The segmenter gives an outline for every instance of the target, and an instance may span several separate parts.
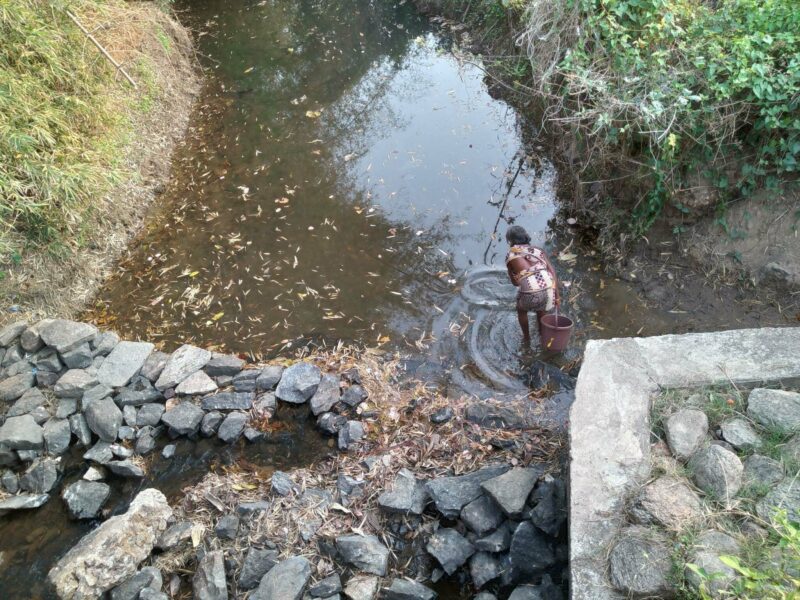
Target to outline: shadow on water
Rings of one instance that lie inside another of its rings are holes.
[[[183,489],[199,482],[207,472],[245,461],[248,466],[257,465],[266,478],[275,470],[285,470],[308,465],[324,457],[330,450],[328,442],[316,429],[306,407],[281,406],[274,422],[285,425],[270,439],[252,445],[241,441],[235,446],[224,445],[215,438],[193,441],[182,438],[176,441],[177,447],[174,457],[168,460],[162,458],[160,452],[168,440],[162,438],[157,449],[148,458],[147,476],[143,479],[125,479],[112,477],[108,480],[112,493],[104,509],[104,518],[124,512],[137,492],[146,488],[154,487],[162,491],[173,505],[183,497]],[[49,501],[40,509],[16,513],[13,517],[0,518],[0,597],[11,599],[42,600],[56,598],[45,582],[48,572],[57,559],[100,522],[70,520],[65,504],[58,494],[68,485],[80,479],[87,468],[81,457],[85,450],[73,447],[71,453],[64,457],[62,475]]]

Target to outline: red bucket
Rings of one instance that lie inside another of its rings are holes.
[[[555,314],[546,314],[541,319],[541,344],[543,350],[557,352],[562,352],[567,348],[571,335],[573,327],[573,321],[569,318],[563,315]]]

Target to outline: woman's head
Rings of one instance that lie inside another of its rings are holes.
[[[523,227],[516,225],[509,227],[506,233],[506,239],[509,244],[513,246],[516,245],[523,245],[531,243],[531,237]]]

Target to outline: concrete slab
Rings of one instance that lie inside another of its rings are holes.
[[[623,504],[628,493],[646,480],[650,472],[649,433],[651,400],[663,388],[686,388],[726,382],[746,385],[772,381],[800,379],[800,328],[766,328],[760,329],[596,341],[588,341],[570,415],[569,431],[570,439],[570,567],[572,600],[607,600],[625,598],[612,588],[606,577],[606,555],[623,522]]]

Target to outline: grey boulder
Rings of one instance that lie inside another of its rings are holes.
[[[211,354],[209,351],[189,345],[183,345],[170,356],[155,384],[155,388],[162,391],[166,389],[175,387],[191,375],[205,366],[211,358]]]
[[[214,353],[209,361],[203,369],[207,375],[211,377],[228,376],[235,376],[244,368],[245,361],[233,355],[229,355]]]
[[[96,517],[104,505],[110,494],[110,488],[106,483],[80,480],[66,487],[63,493],[63,498],[66,504],[71,517],[74,519],[92,519]]]
[[[8,418],[0,428],[0,443],[6,447],[13,450],[42,450],[44,443],[44,432],[42,427],[36,423],[35,419],[31,415],[27,414],[21,416]]]
[[[177,435],[192,435],[197,432],[205,415],[204,411],[193,403],[188,401],[184,401],[172,409],[165,412],[162,417],[162,421],[174,431]]]
[[[670,545],[662,534],[639,526],[633,526],[622,531],[620,538],[611,551],[609,559],[609,576],[614,587],[628,594],[639,596],[671,597],[672,593],[672,586],[670,582],[670,573],[672,566]]]
[[[438,478],[427,482],[426,488],[440,513],[449,518],[458,517],[463,507],[480,496],[483,492],[481,486],[483,482],[498,476],[507,471],[508,467],[504,465],[484,467],[472,473],[459,476]]]
[[[71,429],[68,419],[51,419],[44,424],[43,431],[44,445],[47,452],[53,455],[59,455],[63,454],[68,450],[71,439]]]
[[[144,567],[134,575],[118,586],[113,589],[110,594],[111,600],[146,600],[146,595],[142,595],[146,589],[150,589],[154,591],[160,590],[163,584],[161,573],[156,567]]]
[[[544,571],[556,563],[556,558],[551,542],[528,521],[524,521],[518,525],[512,536],[509,555],[514,576],[526,577],[539,575]]]
[[[133,377],[139,373],[147,358],[151,353],[154,347],[151,343],[123,341],[117,344],[104,360],[97,373],[97,377],[99,382],[109,387],[122,387],[128,384]]]
[[[116,440],[119,428],[123,425],[123,416],[121,411],[111,398],[107,397],[100,400],[96,400],[90,403],[85,409],[84,414],[89,427],[102,441],[112,442]]]
[[[475,552],[474,546],[454,529],[448,528],[441,528],[430,537],[426,546],[427,552],[436,558],[439,563],[447,574],[451,575],[467,561]]]
[[[310,401],[310,406],[312,413],[316,416],[329,411],[340,401],[340,390],[339,379],[336,375],[326,374],[323,375],[317,388]]]
[[[303,557],[292,557],[277,564],[264,575],[258,587],[250,596],[250,600],[301,600],[311,576],[311,564]]]
[[[536,483],[544,471],[539,468],[514,468],[499,476],[483,482],[481,486],[497,503],[509,517],[516,518],[522,516],[526,501]]]
[[[379,496],[378,501],[380,508],[389,513],[422,515],[428,500],[428,495],[424,483],[416,478],[414,474],[407,469],[403,468],[398,473],[390,490],[386,491]]]
[[[724,421],[720,426],[722,438],[737,450],[741,450],[759,448],[763,443],[759,435],[747,420],[740,418],[735,418]]]
[[[0,401],[7,402],[11,402],[17,400],[30,389],[32,388],[35,382],[35,376],[33,372],[29,370],[27,371],[10,377],[0,382]]]
[[[238,583],[238,587],[243,590],[249,590],[255,588],[259,583],[262,577],[279,562],[277,550],[262,549],[251,547],[246,554],[239,578]]]
[[[40,458],[33,461],[31,465],[20,478],[19,483],[21,489],[34,494],[44,494],[49,492],[56,486],[60,472],[59,463],[57,459],[47,458]]]
[[[224,556],[222,551],[212,551],[205,553],[198,563],[196,571],[192,581],[193,597],[197,600],[228,600],[225,569]]]
[[[461,512],[461,519],[467,526],[472,531],[479,536],[483,536],[497,529],[505,519],[503,512],[497,504],[491,497],[484,495],[471,502],[464,507]]]
[[[42,340],[46,345],[54,348],[62,355],[88,342],[93,341],[98,332],[97,328],[89,324],[70,321],[57,319],[41,327],[39,334]]]
[[[210,393],[217,390],[217,384],[203,371],[201,370],[194,373],[181,382],[175,389],[176,394],[181,395],[197,395]]]
[[[437,596],[436,592],[418,582],[407,579],[394,579],[388,587],[384,588],[382,598],[385,600],[435,600]]]
[[[342,559],[347,563],[365,572],[380,576],[385,576],[388,568],[389,551],[376,536],[347,535],[336,538],[336,546]]]
[[[35,495],[33,494],[22,494],[11,496],[0,502],[0,517],[9,513],[21,510],[29,510],[41,507],[49,500],[49,494],[43,494]]]
[[[232,412],[227,415],[218,428],[217,435],[221,441],[229,444],[233,444],[240,438],[249,418],[246,413],[238,412]]]
[[[301,404],[309,400],[315,392],[321,380],[321,373],[318,367],[309,363],[301,362],[289,367],[284,371],[276,389],[276,397],[286,402],[297,404]]]
[[[62,398],[82,398],[85,392],[98,384],[96,376],[83,369],[71,369],[62,375],[57,381],[54,387],[54,392],[57,397]]]
[[[704,412],[694,409],[682,409],[669,416],[665,423],[667,442],[674,455],[681,460],[688,460],[702,445],[708,433],[708,419]]]
[[[800,393],[777,390],[759,388],[754,390],[749,394],[747,413],[753,420],[768,428],[786,432],[800,432]]]
[[[711,445],[694,454],[688,465],[694,474],[694,480],[697,486],[718,501],[728,506],[738,492],[742,483],[743,466],[737,455],[719,445]]]

